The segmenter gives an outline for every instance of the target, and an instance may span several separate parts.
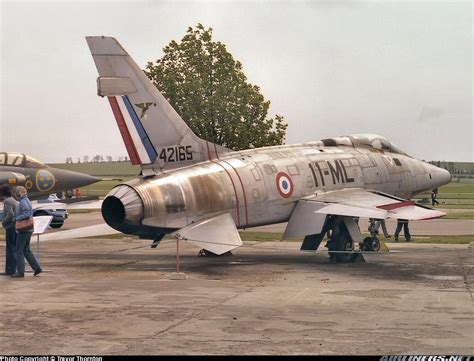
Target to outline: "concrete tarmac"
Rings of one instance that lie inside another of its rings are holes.
[[[424,354],[474,354],[474,348],[474,248],[467,245],[389,244],[392,253],[367,256],[368,263],[344,264],[331,264],[324,249],[314,253],[300,252],[300,242],[248,242],[230,257],[196,257],[197,249],[186,243],[182,244],[181,270],[187,273],[187,280],[172,281],[167,278],[175,268],[175,242],[166,240],[156,249],[149,249],[149,241],[121,239],[84,239],[45,242],[41,247],[40,264],[47,271],[35,278],[28,272],[23,280],[0,276],[0,349],[2,354],[45,354],[49,355],[106,354]],[[4,254],[4,243],[0,243],[0,253]]]

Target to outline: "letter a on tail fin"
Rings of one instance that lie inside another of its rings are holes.
[[[230,150],[212,143],[208,142],[197,137],[115,38],[100,36],[85,37],[89,47],[99,74],[97,81],[98,95],[108,98],[129,156],[133,164],[160,171],[165,171],[216,158]]]

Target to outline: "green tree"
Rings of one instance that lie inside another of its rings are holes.
[[[212,28],[205,29],[203,25],[198,24],[195,29],[189,27],[181,42],[172,41],[164,49],[164,56],[154,63],[148,62],[145,72],[147,75],[196,134],[202,138],[235,150],[283,144],[287,128],[283,116],[277,115],[273,118],[267,118],[270,101],[264,99],[258,86],[250,84],[243,72],[241,63],[235,60],[222,43],[212,41]]]

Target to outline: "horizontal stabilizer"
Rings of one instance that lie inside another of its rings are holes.
[[[80,238],[93,237],[116,234],[121,232],[114,229],[105,224],[96,225],[67,230],[55,232],[47,233],[40,236],[40,241],[48,241],[59,240]]]
[[[234,221],[232,216],[228,213],[217,216],[194,223],[175,232],[173,235],[179,234],[180,237],[185,240],[218,255],[219,255],[232,250],[242,245],[242,242]]]

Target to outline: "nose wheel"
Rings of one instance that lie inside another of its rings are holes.
[[[372,251],[376,252],[380,251],[380,240],[375,236],[371,236],[373,237],[366,237],[363,241],[362,246],[362,250],[365,251]]]

